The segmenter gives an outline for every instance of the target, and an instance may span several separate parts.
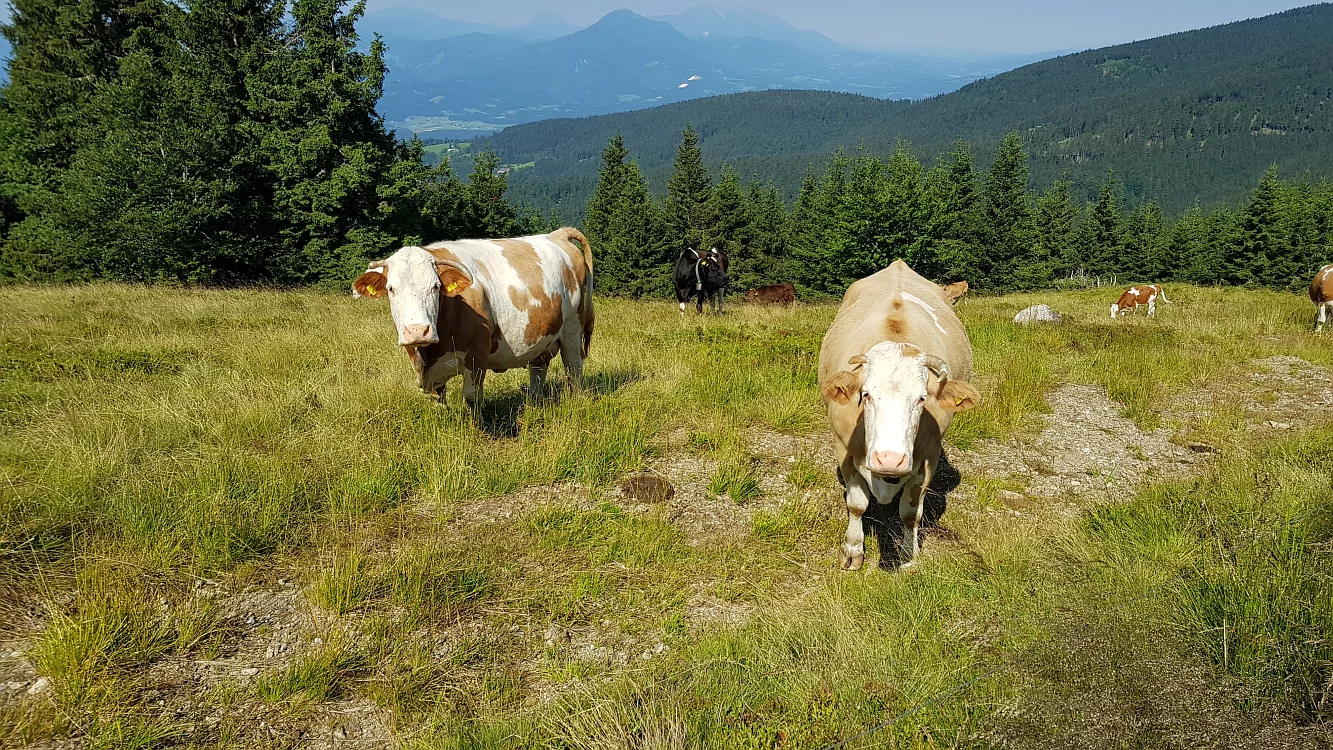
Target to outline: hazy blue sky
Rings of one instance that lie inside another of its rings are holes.
[[[936,46],[1001,51],[1033,52],[1098,47],[1264,15],[1312,3],[1275,0],[1118,0],[1096,3],[1077,0],[1028,0],[1024,2],[999,2],[988,0],[819,0],[755,0],[729,3],[725,0],[714,5],[758,8],[777,14],[798,27],[815,29],[841,42],[866,44]],[[665,15],[699,4],[699,0],[565,0],[559,4],[543,0],[494,0],[463,2],[447,0],[370,0],[370,10],[392,7],[416,7],[461,20],[516,24],[540,12],[553,12],[582,27],[611,10],[625,6],[643,15]]]

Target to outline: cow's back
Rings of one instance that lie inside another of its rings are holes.
[[[566,319],[580,314],[591,275],[585,252],[558,233],[492,240],[475,239],[437,242],[425,248],[439,259],[455,263],[465,269],[483,293],[489,318],[498,331],[495,350],[490,357],[491,369],[522,367],[553,346]]]
[[[911,343],[926,353],[938,357],[947,363],[952,377],[967,379],[972,373],[972,351],[965,329],[937,285],[916,273],[904,261],[895,261],[889,267],[856,282],[849,288],[821,347],[819,366],[819,381],[824,382],[837,372],[848,368],[848,359],[884,341]]]
[[[1309,291],[1310,299],[1317,304],[1322,304],[1333,300],[1333,263],[1323,267],[1313,278]]]

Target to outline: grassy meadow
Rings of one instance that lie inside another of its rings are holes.
[[[1312,334],[1313,306],[1297,294],[1177,287],[1154,319],[1108,320],[1108,290],[965,299],[957,309],[970,331],[984,404],[956,420],[948,438],[950,456],[1007,451],[1039,435],[1053,411],[1047,397],[1065,382],[1101,386],[1133,423],[1209,456],[1188,475],[1157,478],[1115,503],[1075,496],[1013,510],[989,500],[988,486],[1023,492],[1010,478],[963,473],[912,572],[838,572],[835,551],[846,523],[815,383],[819,343],[836,307],[752,308],[734,304],[724,317],[679,315],[670,303],[600,300],[583,394],[527,401],[523,371],[489,376],[481,415],[464,410],[456,381],[443,408],[416,392],[385,305],[314,291],[200,291],[101,285],[0,289],[0,744],[50,746],[67,737],[100,747],[819,748],[875,725],[973,677],[985,678],[848,747],[1049,747],[1326,746],[1333,702],[1333,432],[1322,410],[1280,431],[1257,429],[1250,416],[1273,399],[1242,388],[1280,356],[1333,368],[1333,336]],[[617,489],[627,475],[645,468],[693,477],[672,503],[633,502]],[[1067,316],[1062,326],[1023,328],[1008,322],[1020,308],[1045,301]]]

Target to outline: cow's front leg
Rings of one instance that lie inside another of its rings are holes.
[[[919,552],[919,528],[923,513],[925,494],[934,470],[928,465],[922,465],[923,476],[911,475],[904,481],[905,485],[899,503],[899,512],[903,533],[899,556],[900,568],[912,565]]]
[[[863,516],[870,504],[869,488],[861,473],[853,467],[844,465],[841,472],[846,480],[845,498],[848,514],[848,524],[844,541],[839,550],[839,564],[842,569],[850,571],[860,570],[864,562],[864,543],[865,535],[863,521]]]
[[[724,312],[723,308],[725,299],[726,289],[722,287],[717,294],[717,312],[720,316]]]
[[[486,373],[486,369],[479,369],[465,368],[463,374],[463,398],[466,406],[474,411],[478,409],[481,403],[484,381]]]

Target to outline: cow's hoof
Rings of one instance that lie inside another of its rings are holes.
[[[855,571],[862,568],[864,561],[864,549],[858,549],[854,550],[844,546],[839,550],[839,562],[842,569],[848,571]]]

